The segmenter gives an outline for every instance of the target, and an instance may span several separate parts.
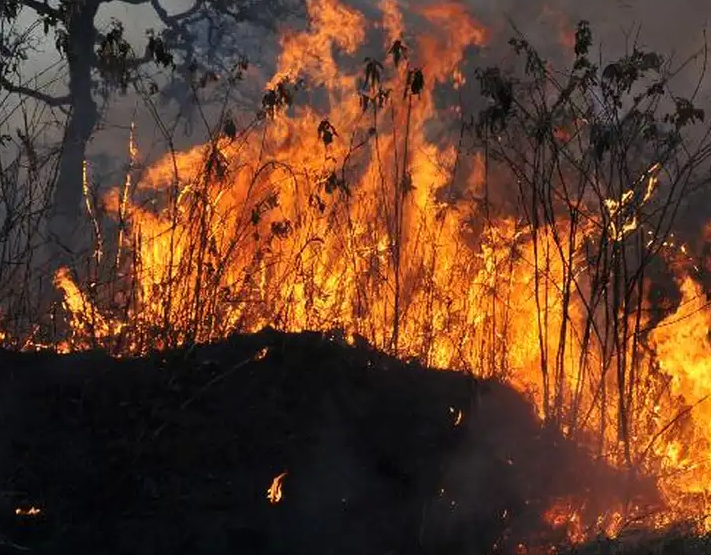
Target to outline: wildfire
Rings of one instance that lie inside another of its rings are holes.
[[[56,275],[55,285],[62,291],[71,332],[61,348],[74,351],[101,345],[119,354],[143,354],[150,349],[220,339],[233,332],[253,332],[269,325],[286,331],[339,330],[349,344],[360,338],[395,355],[414,357],[433,367],[465,369],[478,376],[499,376],[532,398],[542,419],[551,420],[615,464],[656,475],[674,517],[703,515],[711,490],[711,400],[711,348],[708,341],[711,313],[701,286],[690,277],[679,278],[683,299],[676,313],[655,324],[644,310],[635,311],[609,294],[611,286],[596,274],[589,251],[596,248],[615,264],[626,241],[642,233],[643,212],[659,190],[661,166],[655,163],[603,205],[595,217],[532,225],[510,210],[489,214],[481,200],[493,195],[516,197],[516,180],[492,183],[482,152],[464,158],[448,138],[461,122],[461,111],[437,108],[435,89],[459,91],[468,86],[463,67],[466,50],[485,47],[491,34],[463,4],[445,2],[418,9],[428,27],[410,42],[396,1],[381,0],[382,21],[371,25],[360,12],[335,0],[309,0],[309,28],[283,34],[277,70],[267,85],[254,133],[238,137],[219,136],[209,143],[165,158],[109,194],[104,203],[121,224],[117,255],[111,258],[124,290],[103,292],[95,281],[82,290],[65,268]],[[568,499],[545,515],[552,527],[567,527],[571,541],[581,541],[593,533],[618,534],[624,510],[589,519]],[[378,59],[360,56],[370,27],[380,29],[387,54]],[[280,502],[285,472],[275,477],[266,495],[271,503]],[[449,408],[454,427],[462,423],[462,410]],[[572,135],[563,128],[554,133],[559,141],[571,140]],[[130,166],[138,155],[131,129]],[[630,417],[622,432],[621,412]],[[620,378],[632,374],[633,385]]]
[[[288,473],[284,472],[275,477],[272,482],[267,492],[267,497],[271,504],[276,504],[280,502],[282,498],[282,486],[284,478],[286,477]]]

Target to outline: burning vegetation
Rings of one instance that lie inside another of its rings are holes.
[[[398,358],[508,383],[531,400],[541,424],[628,477],[631,484],[653,480],[661,499],[642,498],[630,492],[613,498],[572,489],[539,508],[547,529],[559,530],[574,544],[599,536],[615,537],[630,527],[652,530],[688,522],[697,533],[708,532],[711,486],[711,344],[711,313],[703,278],[706,261],[675,237],[676,217],[688,199],[708,183],[709,141],[699,126],[705,115],[693,102],[669,91],[676,69],[658,55],[635,46],[621,58],[598,67],[588,23],[560,33],[572,56],[567,71],[552,67],[523,36],[515,35],[506,67],[472,67],[485,58],[492,32],[460,3],[438,3],[414,9],[422,27],[413,34],[394,0],[381,0],[377,22],[338,0],[309,0],[309,27],[282,33],[277,71],[265,86],[261,108],[253,118],[224,115],[207,144],[169,154],[139,173],[139,154],[132,129],[127,180],[97,201],[85,195],[96,247],[84,268],[60,268],[54,278],[65,309],[51,324],[3,335],[7,344],[31,349],[45,344],[67,353],[99,348],[121,358],[219,341],[235,333],[252,333],[269,326],[285,332],[317,331],[334,334],[345,344],[370,345]],[[285,473],[275,473],[263,483],[272,505],[281,505]],[[467,428],[468,415],[455,405],[444,412],[451,428]],[[678,293],[678,302],[659,302],[654,291],[669,281]]]

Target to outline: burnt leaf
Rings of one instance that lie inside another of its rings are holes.
[[[174,57],[168,48],[163,38],[156,35],[152,29],[149,29],[146,33],[148,37],[148,42],[146,47],[147,53],[151,60],[157,64],[167,68],[175,69]],[[189,67],[192,68],[195,63],[194,60]],[[196,71],[196,67],[191,71]]]
[[[374,88],[381,83],[381,75],[383,67],[381,63],[377,60],[370,57],[366,57],[364,61],[365,63],[365,83],[366,87],[370,86]]]
[[[227,159],[218,148],[212,148],[207,160],[206,167],[207,175],[216,177],[216,178],[221,181],[225,178],[228,167]]]
[[[231,73],[231,78],[233,82],[239,80],[243,80],[244,74],[247,70],[249,66],[249,63],[247,58],[243,56],[240,56],[239,60],[233,65]]]
[[[370,98],[369,96],[365,94],[361,94],[359,99],[363,113],[367,111],[370,104]]]
[[[237,126],[232,118],[227,118],[223,126],[223,132],[229,139],[234,140],[237,134]]]
[[[404,195],[416,189],[415,188],[412,177],[411,173],[407,172],[403,177],[402,182],[402,194]]]
[[[253,226],[257,226],[261,220],[261,211],[259,207],[260,206],[255,206],[252,210],[250,219]]]
[[[491,67],[484,70],[477,70],[476,75],[482,95],[490,100],[491,105],[480,113],[477,128],[477,134],[482,135],[483,130],[487,129],[493,133],[504,129],[514,104],[513,82],[509,79],[505,78],[499,68]]]
[[[277,193],[273,193],[266,197],[262,203],[266,209],[266,210],[270,210],[275,208],[279,206],[279,198]]]
[[[614,140],[613,130],[608,127],[597,124],[591,126],[590,142],[597,160],[601,161],[605,153],[609,151],[613,144]]]
[[[381,89],[378,91],[377,98],[378,105],[381,109],[382,108],[386,101],[389,99],[390,95],[390,90],[388,89]]]
[[[318,136],[323,142],[325,146],[329,146],[333,141],[334,137],[337,137],[338,135],[335,129],[331,123],[327,119],[323,119],[320,123],[318,127]]]
[[[274,88],[265,90],[262,100],[262,109],[269,115],[274,116],[277,110],[278,109],[285,106],[287,107],[291,105],[293,100],[291,91],[289,90],[287,82],[278,82]],[[298,89],[298,82],[295,88]]]
[[[106,84],[116,87],[125,93],[133,74],[135,57],[129,44],[124,37],[124,26],[120,21],[113,19],[106,35],[100,35],[96,55],[96,66],[102,78]]]
[[[665,116],[665,121],[673,124],[676,128],[678,130],[688,125],[705,121],[705,111],[696,107],[691,100],[684,98],[675,98],[676,111],[672,114]]]
[[[575,34],[575,43],[574,50],[577,57],[587,56],[589,50],[592,45],[592,34],[589,22],[585,20],[581,20],[578,24]]]
[[[387,53],[392,56],[396,68],[401,60],[407,57],[407,48],[404,44],[401,39],[396,39],[393,43],[391,47]]]
[[[292,227],[291,221],[287,219],[285,220],[272,222],[271,227],[271,232],[273,236],[280,238],[286,238],[291,233]]]
[[[326,193],[331,194],[335,191],[338,186],[338,180],[335,172],[331,172],[331,173],[326,180],[325,185],[325,189]]]
[[[325,212],[326,206],[325,202],[321,198],[318,194],[311,194],[309,198],[311,206],[319,210],[319,212],[323,214]]]
[[[415,95],[419,96],[422,92],[424,87],[424,76],[422,70],[418,68],[419,69],[410,70],[408,74],[407,81],[407,88],[405,94],[406,97],[408,92]]]

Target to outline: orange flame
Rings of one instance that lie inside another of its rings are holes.
[[[15,509],[15,514],[19,516],[37,516],[42,512],[39,508],[32,506],[28,508],[23,508],[19,507]]]
[[[267,497],[271,504],[276,504],[280,502],[282,498],[282,486],[284,478],[286,477],[288,473],[284,472],[275,477],[272,482],[267,492]]]

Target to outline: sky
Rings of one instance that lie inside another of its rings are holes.
[[[606,49],[613,51],[624,45],[626,35],[631,35],[638,27],[640,43],[667,53],[674,51],[680,57],[700,48],[704,41],[704,31],[711,18],[711,5],[708,0],[533,0],[462,0],[476,17],[496,27],[507,24],[504,18],[509,18],[527,35],[545,49],[557,47],[556,26],[572,27],[580,18],[589,20],[596,35]],[[145,43],[145,30],[151,28],[160,28],[160,22],[150,5],[132,5],[117,0],[103,5],[99,15],[100,26],[108,24],[113,17],[124,23],[127,37],[140,51]],[[50,37],[27,64],[26,73],[30,75],[40,72],[58,59]],[[190,5],[193,0],[161,0],[169,13],[178,13]],[[349,4],[373,14],[376,0],[344,0]],[[33,12],[26,9],[21,16],[22,24],[32,21]],[[427,3],[421,0],[400,3],[407,12],[406,6]],[[275,37],[263,37],[270,41]]]
[[[510,22],[514,23],[541,51],[545,57],[554,58],[560,54],[562,30],[572,28],[579,19],[589,19],[597,41],[606,55],[618,54],[637,37],[638,44],[671,55],[679,61],[702,48],[705,40],[704,30],[711,16],[711,4],[706,0],[461,0],[469,6],[471,13],[494,31],[494,38],[488,55],[491,64],[507,48],[506,43],[511,34]],[[273,33],[242,24],[231,37],[243,46],[254,67],[253,82],[243,84],[243,93],[248,100],[259,102],[261,82],[269,77],[278,47],[278,37]],[[141,118],[141,101],[133,95],[112,100],[102,131],[98,132],[93,148],[95,152],[110,155],[116,152],[116,140],[125,145],[128,121],[136,118],[143,127],[143,138],[149,143],[151,135],[158,141],[150,119]],[[133,6],[117,0],[104,5],[99,16],[99,26],[106,25],[115,17],[124,23],[126,35],[140,53],[144,49],[146,28],[160,29],[160,22],[149,5]],[[43,42],[24,68],[25,75],[30,76],[43,72],[57,62],[58,58],[53,46],[53,38]],[[701,63],[691,64],[678,83],[680,90],[693,88],[702,68]],[[366,13],[377,15],[377,2],[373,0],[342,0]],[[185,128],[179,136],[181,147],[203,140],[204,133],[190,133]],[[191,4],[191,0],[163,0],[163,4],[173,13],[181,11]],[[175,107],[168,103],[161,106],[161,114],[168,119],[176,117]],[[711,97],[711,78],[707,77],[702,88],[702,98],[707,103]],[[29,24],[32,12],[28,10],[22,17],[21,24]],[[423,0],[411,0],[410,5],[427,3]],[[51,71],[42,78],[48,81],[54,76]],[[8,128],[13,129],[18,121],[10,120]],[[407,17],[407,3],[401,2],[402,8]]]

